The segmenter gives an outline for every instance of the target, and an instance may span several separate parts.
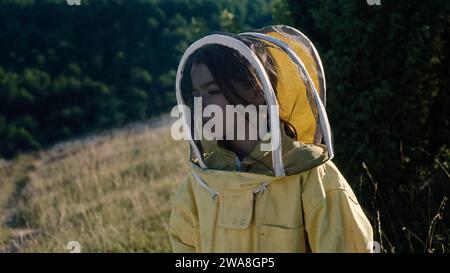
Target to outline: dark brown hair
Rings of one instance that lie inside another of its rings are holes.
[[[191,55],[185,67],[181,85],[183,96],[186,103],[190,106],[193,100],[192,89],[192,81],[189,71],[194,64],[202,63],[207,66],[223,94],[230,103],[234,105],[241,105],[246,106],[252,104],[257,106],[261,104],[250,100],[253,95],[245,92],[256,92],[265,102],[262,84],[258,78],[256,70],[247,59],[242,56],[239,52],[231,48],[221,45],[214,44],[205,46],[199,49]],[[268,75],[275,93],[278,79],[276,62],[269,51],[270,45],[262,41],[250,37],[234,36],[235,38],[240,40],[244,43],[256,54],[263,65]],[[287,123],[285,123],[285,130],[288,135],[295,139],[296,135],[295,130]]]

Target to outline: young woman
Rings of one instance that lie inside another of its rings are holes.
[[[188,177],[180,184],[176,193],[170,218],[170,239],[174,252],[371,252],[372,242],[372,228],[349,185],[331,160],[333,153],[329,125],[323,105],[325,100],[325,79],[320,59],[310,41],[299,31],[286,26],[273,26],[255,32],[236,35],[223,33],[209,35],[192,44],[181,60],[177,76],[177,97],[179,104],[194,107],[194,98],[201,98],[203,108],[213,104],[226,113],[228,106],[255,106],[258,123],[251,119],[251,111],[242,114],[245,121],[237,126],[237,117],[224,114],[220,119],[224,126],[223,134],[213,139],[194,139],[196,125],[189,129],[191,149],[190,163],[192,170]],[[249,137],[251,130],[269,130],[270,139],[258,134],[256,139]],[[184,111],[186,125],[196,120]],[[274,106],[267,113],[259,109],[264,106]],[[240,131],[245,133],[245,139],[236,137]],[[213,118],[201,119],[203,126]],[[266,149],[268,144],[272,149]]]

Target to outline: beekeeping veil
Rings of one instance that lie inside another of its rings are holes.
[[[320,58],[313,44],[303,33],[289,26],[277,25],[250,32],[246,32],[238,34],[216,33],[208,35],[198,40],[188,47],[180,61],[176,78],[176,97],[179,105],[185,105],[181,88],[181,83],[188,59],[197,50],[205,46],[213,44],[225,46],[237,51],[254,67],[262,86],[266,103],[277,107],[269,107],[269,120],[271,136],[272,154],[272,160],[275,176],[285,176],[280,141],[281,137],[280,128],[280,120],[288,122],[295,129],[297,140],[304,143],[315,144],[324,143],[327,149],[329,159],[333,158],[334,154],[330,127],[325,109],[326,86],[324,72]],[[276,62],[278,78],[276,89],[271,85],[268,74],[257,55],[241,40],[245,38],[258,39],[268,46],[269,51]],[[189,137],[191,149],[197,160],[200,167],[206,169],[201,153],[192,137]],[[185,126],[190,125],[190,117],[184,112],[184,108],[180,108]],[[191,131],[185,133],[191,134]]]

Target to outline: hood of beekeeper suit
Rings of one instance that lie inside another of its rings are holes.
[[[217,170],[263,174],[268,176],[277,177],[299,173],[322,164],[333,157],[333,150],[330,127],[325,109],[326,86],[324,72],[320,58],[315,48],[309,39],[299,31],[288,26],[278,25],[236,35],[228,33],[213,33],[202,38],[193,43],[185,52],[180,62],[177,73],[176,86],[177,103],[181,106],[186,105],[181,82],[189,59],[196,51],[205,46],[215,44],[226,46],[235,50],[253,66],[262,85],[266,103],[277,108],[269,108],[270,139],[261,141],[247,157],[240,161],[234,153],[221,146],[218,141],[212,140],[195,141],[192,136],[193,131],[189,126],[191,117],[180,107],[184,119],[185,131],[188,135],[191,149],[191,161],[196,166],[195,170]],[[277,86],[272,86],[267,73],[257,56],[242,40],[247,38],[258,39],[266,45],[276,64],[278,77]],[[297,140],[287,136],[283,128],[285,122],[294,127]],[[262,144],[271,145],[271,151],[264,151],[260,148]]]

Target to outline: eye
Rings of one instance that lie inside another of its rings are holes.
[[[220,94],[222,92],[218,89],[211,89],[213,90],[209,90],[208,92],[209,96],[210,94],[211,96]]]

